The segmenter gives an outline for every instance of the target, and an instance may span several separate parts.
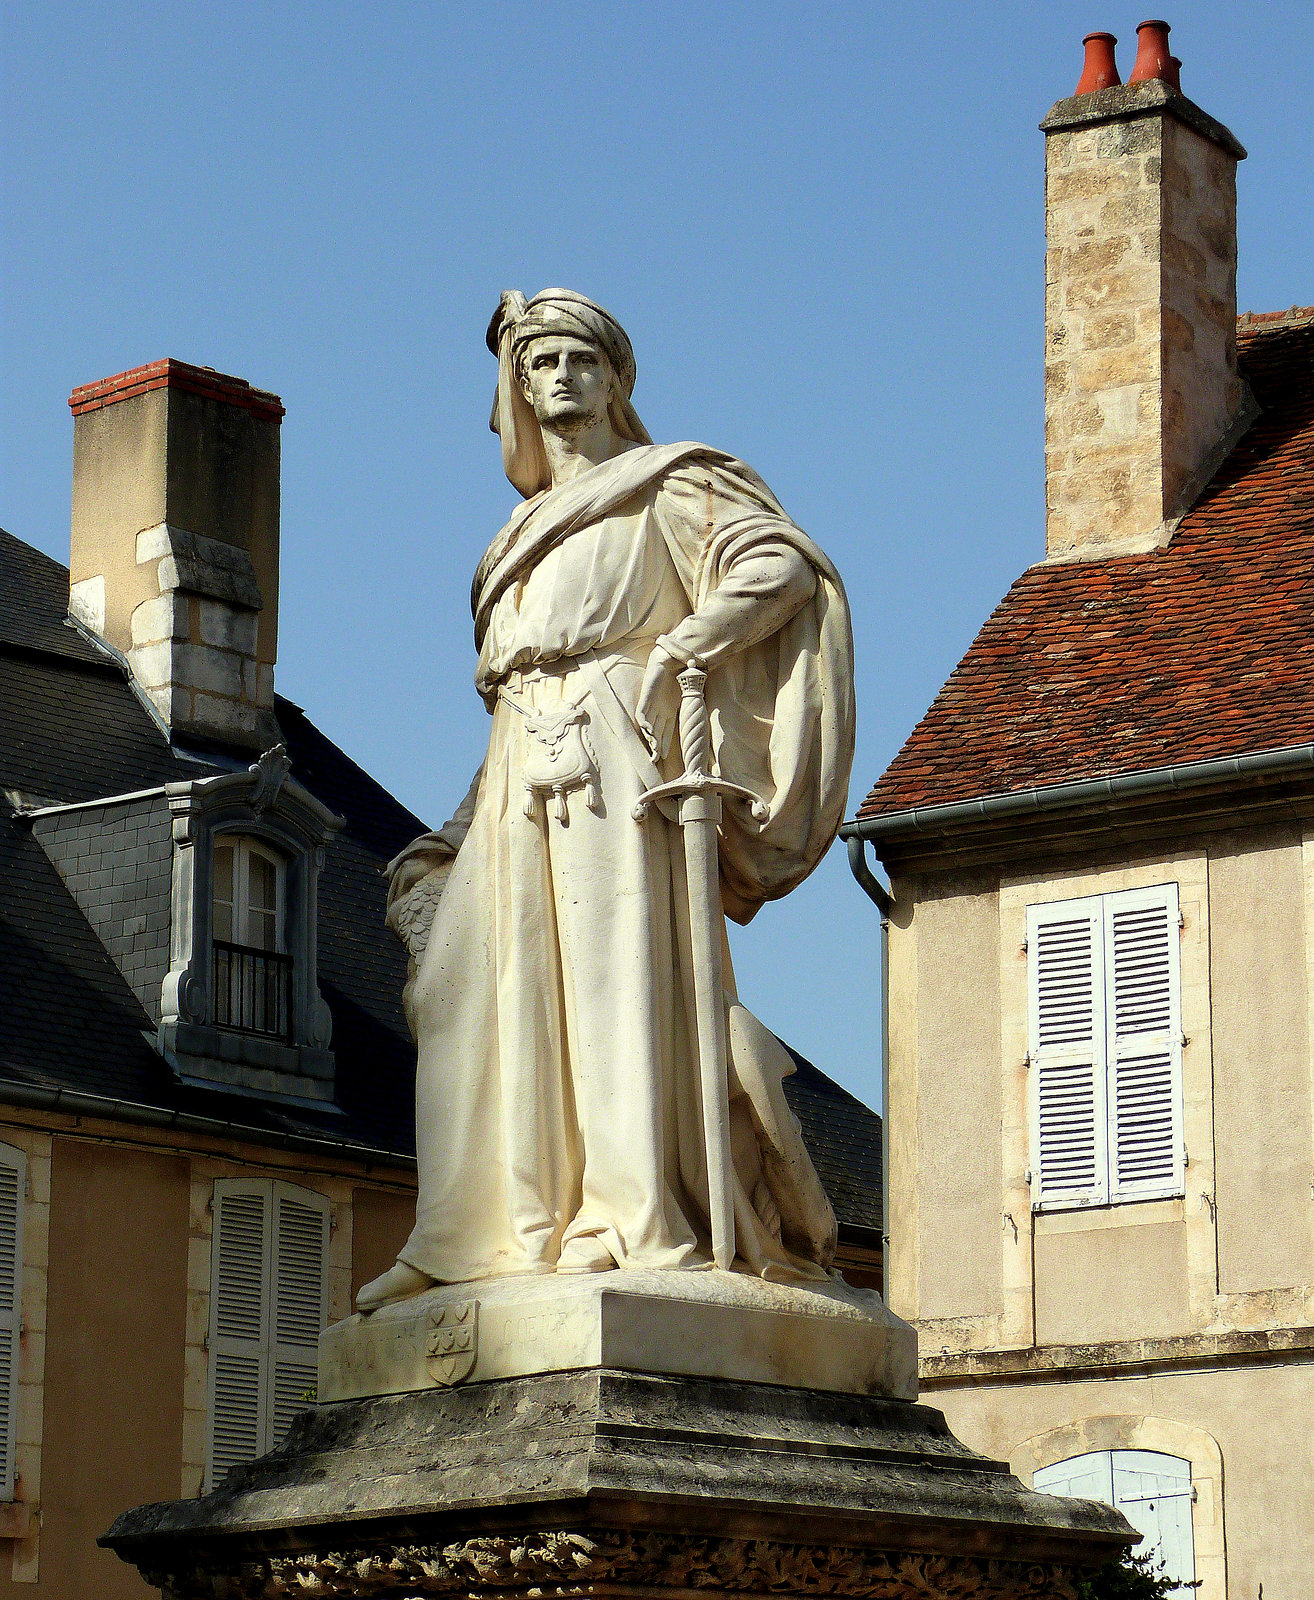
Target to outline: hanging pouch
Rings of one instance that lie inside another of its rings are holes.
[[[598,814],[602,805],[599,771],[586,734],[589,717],[581,702],[569,705],[556,712],[534,713],[501,688],[498,696],[521,716],[527,736],[523,771],[525,815],[532,819],[543,816],[549,795],[552,799],[553,813],[560,823],[568,822],[567,794],[583,787],[588,808]]]

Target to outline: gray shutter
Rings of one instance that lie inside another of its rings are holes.
[[[1029,1032],[1030,1036],[1033,1204],[1046,1207],[1089,1205],[1107,1201],[1106,1037],[1104,1003],[1104,946],[1102,905],[1099,896],[1028,907]]]
[[[23,1259],[23,1228],[26,1181],[26,1158],[22,1151],[7,1145],[0,1145],[0,1500],[13,1500],[15,1485],[15,1448],[19,1375]]]
[[[1184,1186],[1184,1148],[1182,1130],[1180,947],[1177,885],[1171,884],[1107,896],[1105,910],[1105,960],[1109,976],[1108,1045],[1109,1062],[1108,1141],[1110,1156],[1110,1199],[1118,1203],[1182,1194]]]
[[[231,1466],[253,1460],[264,1450],[267,1430],[267,1363],[271,1198],[269,1181],[217,1180],[215,1186],[211,1284],[210,1397],[207,1485],[217,1486]]]
[[[284,1183],[274,1183],[274,1200],[270,1430],[268,1448],[281,1443],[294,1414],[306,1406],[317,1382],[317,1340],[327,1318],[327,1254],[329,1231],[329,1202],[325,1196]]]

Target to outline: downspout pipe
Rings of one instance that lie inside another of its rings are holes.
[[[1308,774],[1314,769],[1314,744],[1308,744],[1142,770],[1113,776],[1001,793],[964,801],[906,810],[844,823],[839,835],[849,843],[851,865],[855,842],[950,829],[961,826],[1102,804],[1111,805],[1129,799],[1148,797],[1224,782]]]
[[[889,1207],[890,1184],[889,1179],[889,918],[893,903],[893,897],[871,870],[866,859],[866,842],[861,836],[851,835],[847,839],[848,860],[855,880],[877,907],[880,915],[880,964],[881,1043],[879,1065],[879,1076],[881,1095],[881,1203],[882,1285],[884,1296],[888,1302],[891,1223]]]

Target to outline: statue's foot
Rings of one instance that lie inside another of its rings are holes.
[[[421,1272],[402,1261],[398,1261],[384,1273],[362,1287],[356,1297],[356,1308],[363,1313],[372,1312],[389,1303],[412,1297],[433,1286],[436,1280]]]
[[[567,1241],[561,1251],[556,1270],[560,1273],[583,1273],[616,1270],[617,1263],[611,1253],[599,1239],[592,1235],[579,1235]]]

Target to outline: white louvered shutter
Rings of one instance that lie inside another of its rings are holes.
[[[283,1183],[274,1183],[271,1384],[268,1448],[281,1443],[294,1414],[308,1405],[307,1395],[317,1384],[317,1340],[327,1318],[327,1253],[329,1230],[329,1203],[327,1197]]]
[[[1110,1197],[1115,1203],[1156,1198],[1184,1192],[1184,1154],[1182,1129],[1181,1023],[1179,910],[1176,884],[1109,895],[1105,907],[1105,955],[1109,996],[1108,1016]]]
[[[269,1289],[271,1186],[267,1181],[218,1180],[215,1185],[211,1285],[210,1394],[208,1484],[215,1487],[233,1465],[254,1460],[265,1449]]]
[[[15,1448],[19,1371],[23,1258],[23,1223],[26,1182],[26,1158],[22,1151],[7,1145],[0,1145],[0,1500],[13,1500],[15,1484]]]
[[[294,1413],[305,1407],[317,1381],[317,1342],[327,1312],[327,1256],[330,1210],[328,1198],[298,1186],[267,1180],[219,1180],[215,1184],[211,1322],[211,1397],[207,1483],[213,1488],[233,1465],[252,1461],[281,1442]]]
[[[1108,1199],[1103,911],[1099,896],[1028,908],[1029,1023],[1033,1170],[1033,1204],[1049,1207],[1100,1204]]]

